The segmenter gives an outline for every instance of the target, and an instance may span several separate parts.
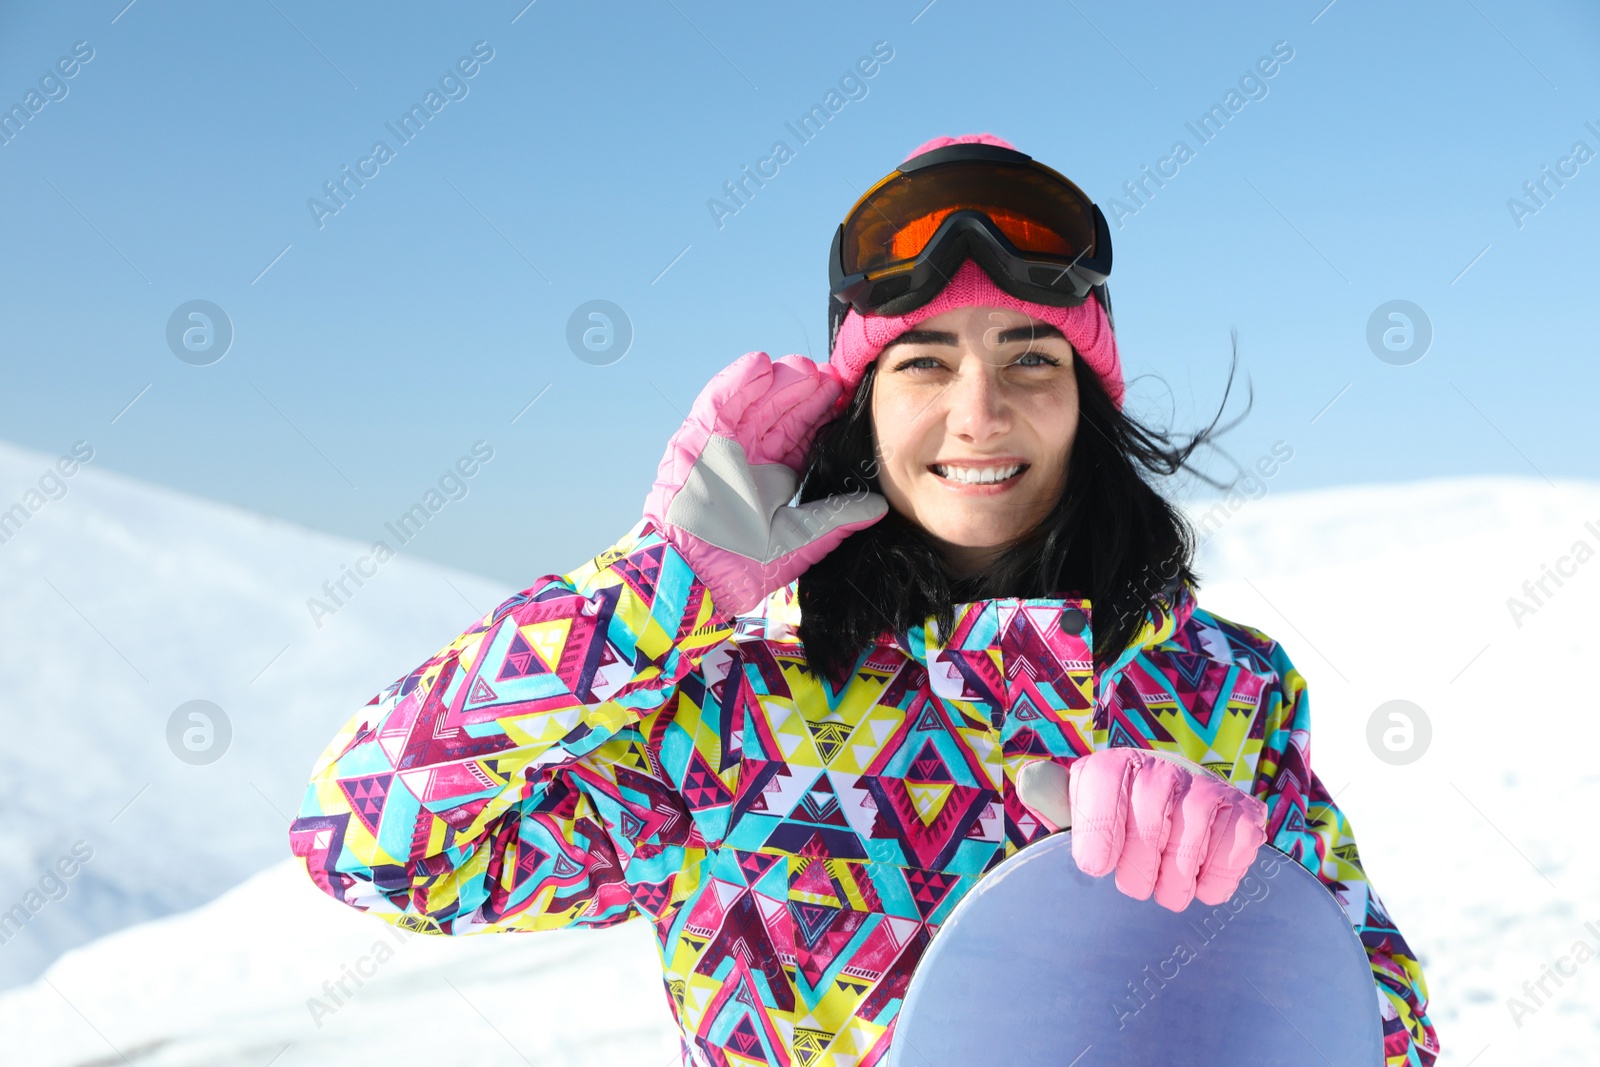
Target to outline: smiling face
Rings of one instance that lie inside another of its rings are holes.
[[[1079,419],[1073,348],[1056,328],[1015,310],[971,305],[924,320],[879,353],[872,402],[881,488],[892,509],[921,526],[936,542],[954,576],[967,576],[993,558],[1006,542],[1029,531],[1055,506],[1065,485],[1066,470]],[[1009,476],[990,484],[973,484],[974,479],[990,480],[997,474]]]

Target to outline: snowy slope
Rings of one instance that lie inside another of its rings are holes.
[[[375,917],[355,912],[321,894],[292,860],[279,863],[197,910],[124,930],[65,955],[40,982],[0,998],[0,1064],[34,1067],[131,1064],[194,1067],[288,1067],[328,1063],[661,1067],[677,1062],[677,1044],[648,929],[642,922],[600,931],[447,938],[401,934]]]
[[[1313,765],[1353,822],[1369,875],[1424,963],[1447,1065],[1587,1064],[1600,1043],[1600,960],[1573,953],[1579,940],[1600,951],[1600,859],[1586,845],[1600,796],[1600,710],[1585,671],[1595,660],[1586,625],[1600,580],[1600,485],[1508,479],[1463,479],[1266,497],[1212,519],[1202,553],[1203,605],[1282,639],[1309,683],[1313,712]],[[368,1062],[663,1065],[672,1060],[671,1028],[647,927],[636,923],[605,932],[405,941],[331,1016],[313,1010],[310,997],[331,1003],[324,988],[389,938],[388,926],[322,898],[290,861],[282,861],[202,909],[122,931],[62,957],[40,981],[0,997],[0,1062],[81,1067],[96,1063],[265,1065],[288,1067],[359,1054]],[[1393,698],[1417,703],[1432,722],[1432,742],[1419,760],[1402,767],[1382,762],[1367,745],[1368,718]],[[465,617],[446,619],[368,676],[345,683],[365,701],[374,684],[410,667],[459,628]],[[1505,603],[1548,565],[1569,571],[1517,624]],[[344,706],[324,699],[312,749],[343,720]],[[244,804],[250,795],[217,786],[218,804]],[[1561,985],[1546,975],[1566,955]],[[1525,1004],[1514,1017],[1506,998]]]
[[[284,856],[287,819],[297,807],[311,764],[335,729],[390,680],[409,670],[512,590],[401,555],[388,562],[317,628],[305,602],[370,547],[108,473],[91,462],[44,488],[59,494],[21,523],[0,528],[0,689],[0,914],[29,899],[46,904],[0,947],[0,989],[34,977],[63,950],[126,925],[198,906]],[[177,758],[167,742],[167,721],[178,706],[198,698],[216,703],[231,722],[232,739],[221,759],[194,766]],[[0,510],[25,499],[58,458],[0,444]],[[51,871],[78,841],[88,862]]]
[[[1351,820],[1370,877],[1425,966],[1447,1064],[1595,1064],[1600,1046],[1600,854],[1593,848],[1594,814],[1600,807],[1600,700],[1593,682],[1598,657],[1592,623],[1600,585],[1600,484],[1513,479],[1457,479],[1269,497],[1248,503],[1205,543],[1202,603],[1215,612],[1259,627],[1284,642],[1309,684],[1313,710],[1312,765]],[[1419,705],[1432,723],[1432,745],[1411,765],[1393,766],[1376,759],[1366,740],[1367,722],[1379,705],[1398,698]],[[1547,568],[1569,572],[1546,580],[1537,604],[1522,587],[1543,577]],[[1533,610],[1514,615],[1507,603],[1513,596]],[[1568,977],[1547,977],[1564,956]]]

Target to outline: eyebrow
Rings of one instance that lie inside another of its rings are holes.
[[[1018,341],[1027,341],[1050,337],[1065,338],[1061,330],[1053,325],[1044,323],[1025,325],[1002,331],[995,340],[995,344],[1002,345]],[[956,346],[959,342],[957,335],[950,332],[922,330],[911,330],[897,336],[886,348],[901,344],[918,344]]]

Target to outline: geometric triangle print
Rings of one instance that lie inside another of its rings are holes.
[[[466,703],[475,704],[495,700],[498,696],[489,686],[481,676],[476,678]]]
[[[371,834],[375,836],[389,788],[394,776],[391,772],[348,779],[339,779],[338,784],[352,810]]]
[[[1029,755],[1048,756],[1052,755],[1048,745],[1038,733],[1031,729],[1023,728],[1006,740],[1004,747],[1005,756],[1014,758]]]
[[[849,724],[831,721],[813,722],[805,721],[811,735],[818,754],[824,764],[829,764],[848,739],[853,729]]]
[[[818,1061],[835,1035],[824,1030],[801,1028],[797,1027],[794,1032],[793,1047],[799,1067],[813,1067]]]
[[[808,949],[813,949],[838,915],[841,909],[824,905],[790,900],[790,911],[794,918],[803,945]]]
[[[692,811],[702,811],[706,809],[725,805],[731,802],[732,796],[725,785],[707,763],[698,750],[692,750],[689,765],[686,770],[680,791]]]
[[[513,633],[511,645],[506,654],[502,668],[495,680],[501,681],[523,677],[538,673],[549,673],[549,667],[540,659],[519,629]]]
[[[845,954],[856,934],[869,918],[870,913],[790,900],[789,909],[799,936],[796,940],[796,963],[807,984],[814,990],[822,987],[826,973],[848,962]]]
[[[843,812],[828,775],[820,775],[809,791],[802,796],[791,816],[815,824],[848,827],[849,823]]]
[[[933,741],[931,737],[924,742],[921,749],[913,760],[905,776],[907,781],[932,784],[953,784],[953,779],[948,768]]]
[[[826,862],[820,858],[805,860],[805,865],[799,874],[792,877],[789,889],[789,897],[791,901],[800,901],[807,897],[815,898],[819,897],[833,901],[836,905],[845,897],[828,870]]]
[[[1021,693],[1016,697],[1009,716],[1019,721],[1032,721],[1045,717],[1034,704],[1031,698],[1025,693]]]
[[[734,1051],[731,1043],[723,1053],[722,1059],[726,1062],[727,1067],[765,1067],[773,1061],[768,1059],[764,1051],[759,1045],[755,1048],[753,1056],[745,1056]],[[739,1034],[738,1040],[748,1042],[749,1038],[744,1034]]]
[[[1219,690],[1212,691],[1198,690],[1192,696],[1186,710],[1191,720],[1199,726],[1203,736],[1209,735],[1213,728],[1212,718],[1217,706],[1215,698],[1221,694]]]
[[[518,853],[516,862],[517,882],[525,881],[533,876],[536,871],[549,859],[549,854],[537,848],[524,845]]]
[[[635,839],[640,835],[645,826],[644,821],[623,807],[618,816],[619,822],[618,829],[624,838]]]
[[[938,817],[953,788],[953,784],[928,784],[912,782],[908,780],[905,785],[916,811],[924,827],[931,825]]]
[[[1231,668],[1225,664],[1218,663],[1203,655],[1173,654],[1168,657],[1168,680],[1172,683],[1179,705],[1187,711],[1190,717],[1207,734],[1214,732],[1212,721],[1216,706],[1216,698],[1222,694],[1225,676]]]
[[[734,854],[741,872],[744,876],[747,885],[755,886],[773,866],[782,861],[782,857],[758,853],[736,851]]]
[[[646,914],[656,916],[660,914],[670,898],[670,890],[666,883],[644,883],[632,885],[632,896]]]
[[[905,868],[904,873],[921,918],[925,921],[938,907],[952,888],[960,882],[960,875],[912,868]]]
[[[740,1058],[762,1056],[761,1042],[747,1014],[729,1035],[726,1043],[729,1048],[742,1054]]]
[[[1185,697],[1192,695],[1199,686],[1207,669],[1214,661],[1207,656],[1181,653],[1171,653],[1166,658],[1166,663],[1177,677],[1180,700]]]
[[[1117,699],[1102,701],[1096,713],[1095,730],[1108,729],[1111,747],[1153,748],[1165,743],[1176,743],[1173,735],[1161,721],[1159,707],[1154,709],[1147,707],[1130,678],[1125,675],[1118,683],[1115,691]]]
[[[663,561],[662,549],[659,545],[655,550],[624,557],[612,565],[616,572],[641,600],[649,602],[654,599]]]
[[[1108,739],[1108,747],[1144,748],[1143,738],[1133,735],[1120,716],[1112,721]]]
[[[839,988],[859,997],[867,991],[871,986],[870,982],[862,979],[854,979],[848,976],[835,978],[835,982]]]
[[[945,795],[917,798],[913,793],[916,784],[895,778],[868,776],[860,780],[877,808],[872,837],[897,841],[905,852],[906,865],[928,870],[939,870],[953,858],[961,843],[995,798],[994,791],[986,787],[953,785],[938,786]]]
[[[527,624],[528,641],[545,663],[556,665],[566,647],[572,628],[572,620],[568,618],[543,621]]]

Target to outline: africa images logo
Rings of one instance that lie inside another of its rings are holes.
[[[1172,145],[1168,154],[1158,159],[1153,169],[1148,163],[1141,166],[1141,177],[1123,183],[1122,189],[1131,203],[1114,197],[1107,199],[1108,214],[1119,230],[1125,225],[1125,220],[1137,214],[1153,200],[1156,193],[1179,175],[1182,167],[1197,157],[1198,150],[1218,138],[1233,117],[1241,113],[1250,102],[1264,100],[1270,92],[1268,81],[1277,75],[1295,56],[1294,47],[1281,39],[1273,44],[1271,54],[1260,56],[1252,68],[1247,68],[1237,81],[1237,89],[1230,87],[1219,104],[1215,102],[1192,122],[1185,122],[1185,127],[1196,143],[1191,147],[1187,138],[1178,138]]]
[[[463,101],[470,92],[469,82],[495,57],[495,50],[485,41],[480,40],[473,45],[471,55],[461,56],[454,65],[440,76],[437,89],[429,87],[421,102],[413,103],[397,120],[384,123],[396,141],[394,146],[381,139],[375,142],[367,155],[359,159],[354,170],[347,164],[342,165],[338,177],[324,182],[323,190],[327,200],[316,197],[307,198],[307,207],[318,230],[325,228],[327,218],[336,215],[352,201],[359,190],[381,173],[381,167],[396,158],[398,148],[408,144],[420,134],[432,117],[442,112],[449,103]]]
[[[870,91],[868,80],[876,76],[896,55],[887,39],[873,43],[871,54],[862,56],[839,77],[836,89],[829,87],[820,103],[815,103],[794,122],[784,122],[784,128],[795,139],[796,147],[791,147],[786,139],[775,140],[768,154],[757,161],[753,172],[749,164],[742,165],[739,176],[722,183],[727,200],[717,197],[708,198],[707,207],[718,230],[723,229],[727,218],[737,214],[753,200],[755,193],[778,175],[782,167],[796,158],[797,148],[807,145],[820,134],[832,117],[840,113],[848,103],[865,99]]]
[[[1117,995],[1111,1002],[1110,1007],[1117,1020],[1119,1030],[1126,1029],[1128,1022],[1154,1001],[1167,984],[1181,977],[1183,966],[1193,961],[1226,930],[1228,922],[1250,904],[1266,899],[1272,887],[1262,878],[1275,878],[1286,860],[1277,856],[1265,856],[1256,870],[1246,873],[1239,884],[1239,892],[1223,904],[1212,908],[1210,913],[1186,920],[1194,937],[1176,942],[1169,956],[1153,964],[1146,965],[1141,972],[1143,977],[1126,983],[1127,996]]]

